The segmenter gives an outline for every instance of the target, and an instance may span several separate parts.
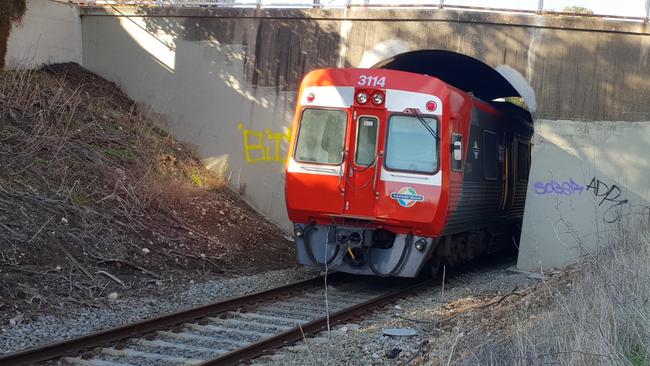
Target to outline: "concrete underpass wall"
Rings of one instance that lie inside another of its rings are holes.
[[[537,94],[537,129],[519,268],[535,270],[542,266],[557,266],[572,260],[580,251],[568,234],[557,234],[558,221],[575,231],[583,244],[591,247],[593,233],[617,223],[602,220],[624,206],[634,210],[646,200],[641,162],[626,170],[617,162],[623,150],[626,161],[645,160],[650,133],[640,121],[650,121],[650,67],[648,60],[650,37],[643,25],[553,17],[519,16],[443,11],[191,9],[96,9],[86,9],[82,18],[84,67],[118,83],[133,99],[151,105],[178,138],[195,144],[208,164],[225,173],[233,190],[240,193],[257,209],[288,230],[284,200],[282,171],[298,83],[302,75],[313,68],[367,65],[397,53],[425,49],[443,49],[472,56],[494,67],[506,65],[525,77]],[[600,202],[603,187],[595,194],[587,188],[592,177],[611,188],[615,184],[628,201],[612,209]],[[567,195],[535,194],[535,184],[554,180],[561,184],[572,179],[583,191]],[[616,123],[559,121],[620,121]]]
[[[71,62],[82,64],[82,44],[80,12],[76,6],[48,0],[28,0],[26,13],[21,21],[13,25],[8,42],[5,63],[7,69],[14,69],[19,68],[30,69],[37,68],[44,64]]]
[[[607,244],[610,239],[617,240],[623,231],[636,229],[650,223],[650,161],[647,154],[650,149],[650,122],[592,122],[536,120],[532,163],[518,263],[518,269],[534,271],[562,266],[572,262],[577,257],[593,250],[595,246]]]
[[[255,208],[287,230],[291,229],[285,209],[283,166],[286,156],[296,94],[296,86],[305,70],[336,64],[338,57],[338,30],[328,22],[294,21],[289,25],[255,19],[227,18],[157,18],[102,16],[85,16],[83,22],[84,66],[118,84],[130,96],[153,107],[176,137],[197,146],[207,165],[224,174],[233,190],[239,193]],[[292,50],[275,38],[279,33],[289,43],[300,37],[300,46]]]

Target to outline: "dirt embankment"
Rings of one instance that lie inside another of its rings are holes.
[[[20,21],[26,10],[26,0],[3,0],[0,4],[0,70],[4,70],[4,65],[7,48],[7,44],[11,30],[13,21],[14,22]]]
[[[225,273],[243,273],[290,266],[293,262],[292,246],[281,232],[224,187],[220,179],[204,168],[191,148],[159,128],[147,112],[141,110],[113,84],[74,64],[49,66],[40,71],[0,72],[0,229],[0,322],[25,311],[67,309],[73,304],[103,306],[108,295],[170,290],[174,281],[205,278]]]

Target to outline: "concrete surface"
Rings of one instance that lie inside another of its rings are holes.
[[[21,68],[28,69],[37,68],[44,64],[71,62],[82,64],[82,49],[81,22],[79,9],[75,6],[47,0],[28,0],[26,13],[21,22],[13,25],[8,42],[5,63],[7,69],[14,69]]]
[[[610,239],[616,240],[625,230],[633,230],[650,223],[650,160],[647,155],[650,145],[650,121],[634,123],[618,122],[593,122],[536,120],[532,162],[517,269],[533,271],[563,266],[574,261],[576,257],[591,252],[599,245],[607,244]]]

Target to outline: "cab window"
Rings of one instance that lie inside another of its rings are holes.
[[[347,112],[338,110],[312,109],[306,109],[303,112],[300,124],[295,153],[295,160],[301,162],[338,165],[342,163],[343,158],[344,144],[347,122]]]
[[[431,174],[435,173],[438,169],[438,143],[436,139],[416,116],[408,115],[392,115],[389,120],[386,147],[385,165],[387,169],[408,172]],[[421,117],[434,133],[438,134],[438,127],[437,120],[432,117]]]

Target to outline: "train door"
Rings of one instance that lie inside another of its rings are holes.
[[[376,200],[378,166],[380,157],[378,147],[380,139],[380,129],[385,112],[383,110],[356,108],[353,113],[348,151],[346,155],[346,162],[349,168],[345,174],[346,188],[345,192],[344,215],[353,216],[361,219],[374,217],[374,208]]]

